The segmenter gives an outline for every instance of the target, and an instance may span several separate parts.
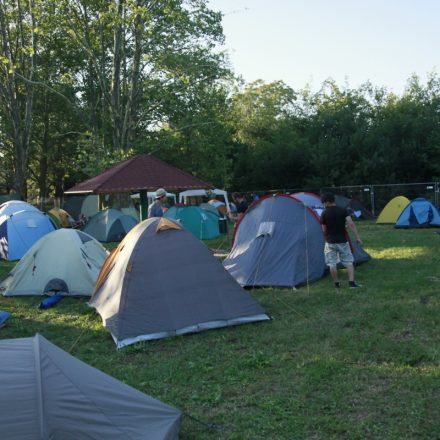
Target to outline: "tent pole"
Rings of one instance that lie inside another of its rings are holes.
[[[147,191],[145,190],[141,190],[139,194],[140,194],[140,220],[142,221],[146,219],[147,217],[148,204]]]

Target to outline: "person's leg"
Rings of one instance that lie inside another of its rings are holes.
[[[338,275],[338,271],[336,266],[329,266],[330,272],[331,275],[333,280],[335,283],[339,282]]]
[[[354,280],[354,265],[352,264],[350,265],[348,265],[347,268],[348,278],[350,282],[353,282]]]
[[[338,278],[337,261],[338,257],[337,256],[337,252],[334,245],[327,243],[325,243],[324,251],[326,264],[329,268],[330,272],[336,288],[340,287],[339,279]]]
[[[362,287],[353,280],[355,279],[354,258],[352,254],[348,243],[344,243],[346,244],[341,244],[339,250],[341,263],[346,267],[348,276],[349,284],[349,288]]]

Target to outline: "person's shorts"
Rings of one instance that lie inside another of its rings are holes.
[[[324,251],[325,257],[325,261],[326,265],[331,266],[336,266],[339,262],[346,267],[352,265],[354,261],[354,257],[353,256],[348,242],[344,243],[325,243]]]

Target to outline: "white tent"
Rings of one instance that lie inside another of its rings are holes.
[[[108,254],[104,247],[97,241],[89,235],[77,230],[64,228],[52,232],[44,236],[34,244],[0,285],[0,291],[4,296],[41,295],[51,292],[58,292],[68,295],[75,295],[90,296],[93,291],[96,280],[102,265]]]
[[[187,198],[190,197],[197,197],[197,196],[201,197],[205,196],[208,197],[212,194],[223,197],[226,205],[227,212],[230,213],[230,207],[227,192],[223,190],[217,189],[208,190],[202,189],[194,189],[192,190],[187,190],[179,193],[179,203],[187,203]]]

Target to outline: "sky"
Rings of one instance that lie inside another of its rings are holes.
[[[226,40],[224,48],[228,51],[233,70],[247,82],[261,79],[267,82],[281,80],[294,89],[299,90],[309,85],[312,91],[317,91],[326,79],[331,78],[339,85],[355,88],[369,80],[374,86],[382,86],[397,94],[402,94],[408,79],[415,73],[425,84],[429,73],[440,71],[440,0],[209,0],[210,9],[223,12],[223,27]]]

